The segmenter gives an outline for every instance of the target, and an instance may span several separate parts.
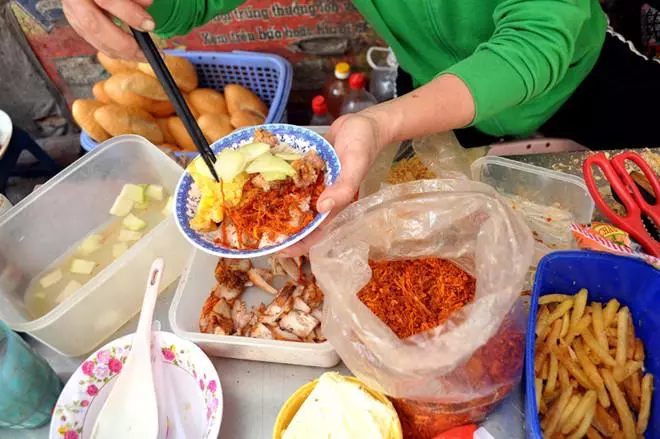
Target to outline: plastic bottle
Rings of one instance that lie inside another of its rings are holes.
[[[334,76],[328,80],[324,87],[324,95],[326,99],[329,112],[334,118],[338,117],[343,102],[349,91],[348,79],[350,75],[350,65],[345,62],[340,62],[335,67]]]
[[[365,86],[366,80],[364,75],[360,73],[350,75],[349,82],[350,91],[341,108],[340,114],[342,115],[359,112],[378,103],[375,97],[365,90]]]
[[[367,61],[372,69],[370,79],[369,90],[380,103],[394,98],[396,94],[396,82],[398,63],[393,51],[389,48],[375,47],[371,47],[367,53]],[[381,53],[381,56],[375,56],[376,53]]]
[[[326,99],[322,96],[315,96],[312,101],[312,109],[313,115],[309,125],[314,126],[327,126],[331,125],[334,119],[330,113],[328,107]]]

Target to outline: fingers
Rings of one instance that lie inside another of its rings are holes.
[[[94,2],[98,7],[123,21],[125,23],[132,27],[147,32],[152,32],[155,28],[155,24],[152,18],[143,7],[132,0],[94,0]]]
[[[367,174],[371,161],[371,156],[368,151],[371,146],[367,144],[369,140],[357,138],[343,143],[340,138],[336,144],[336,151],[342,165],[342,169],[336,183],[327,188],[321,195],[317,203],[317,210],[322,213],[341,209],[352,202],[360,187],[361,183]]]
[[[71,25],[78,34],[98,50],[112,57],[122,59],[135,59],[140,58],[140,52],[138,47],[132,36],[125,33],[111,21],[111,19],[102,12],[95,3],[90,0],[64,0],[63,5],[64,14]]]
[[[328,222],[349,204],[353,202],[362,182],[367,174],[378,150],[377,128],[372,119],[358,115],[349,115],[338,119],[331,127],[326,135],[329,142],[333,144],[342,166],[340,174],[336,182],[324,190],[317,203],[317,210],[321,213],[332,212],[326,220]],[[304,254],[323,236],[323,226],[321,226],[308,237],[295,245],[281,252],[288,256],[299,256]]]
[[[290,247],[281,251],[280,254],[281,254],[287,257],[297,257],[309,254],[309,249],[319,241],[323,236],[323,230],[322,225],[318,228],[307,237],[299,242]],[[338,212],[337,212],[330,215],[325,221],[331,221]]]

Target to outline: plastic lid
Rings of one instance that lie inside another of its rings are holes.
[[[319,96],[314,97],[312,101],[312,110],[315,115],[324,115],[328,113],[328,108],[326,100],[324,97],[319,95]]]
[[[335,74],[336,78],[341,79],[346,79],[349,77],[351,68],[349,64],[345,62],[341,62],[335,65]]]
[[[364,75],[361,73],[355,73],[350,76],[349,81],[349,87],[352,89],[357,90],[362,89],[364,88],[366,83],[366,79]]]

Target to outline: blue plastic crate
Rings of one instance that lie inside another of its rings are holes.
[[[526,395],[525,402],[525,413],[528,438],[542,439],[536,405],[534,365],[536,320],[539,297],[551,293],[575,294],[582,288],[588,288],[590,301],[606,302],[615,298],[623,305],[628,306],[631,312],[637,336],[644,342],[646,349],[645,369],[655,376],[654,387],[657,387],[660,374],[660,315],[660,271],[637,259],[595,252],[579,251],[554,252],[544,257],[538,265],[532,296],[526,345],[525,384]],[[660,438],[660,396],[655,392],[652,404],[650,421],[645,438]]]
[[[283,58],[276,55],[252,52],[243,52],[239,51],[230,53],[208,52],[198,51],[194,52],[170,50],[165,53],[186,58],[196,67],[199,80],[199,86],[223,91],[226,84],[239,84],[253,91],[269,106],[269,114],[264,123],[277,123],[284,122],[286,109],[292,85],[293,73],[291,64]],[[80,138],[81,147],[88,152],[94,149],[98,144],[83,131]]]

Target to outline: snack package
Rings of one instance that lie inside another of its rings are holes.
[[[600,233],[594,230],[593,227],[577,224],[572,224],[571,229],[580,249],[598,251],[632,257],[638,258],[660,270],[660,259],[650,255],[633,250],[631,247],[619,244],[605,237]],[[610,226],[611,230],[616,228]]]
[[[388,187],[351,205],[327,226],[325,237],[310,250],[312,269],[325,295],[323,323],[324,333],[351,371],[366,385],[390,396],[400,416],[406,437],[427,439],[456,426],[482,419],[519,381],[524,355],[525,314],[519,296],[532,259],[534,242],[528,226],[490,186],[466,180],[425,180]],[[444,323],[429,331],[401,339],[360,301],[357,294],[371,277],[368,259],[413,259],[423,257],[440,257],[454,262],[477,279],[475,300],[455,313]]]
[[[632,242],[628,233],[611,225],[606,223],[598,222],[594,221],[591,224],[590,228],[592,231],[616,244],[632,248]]]

